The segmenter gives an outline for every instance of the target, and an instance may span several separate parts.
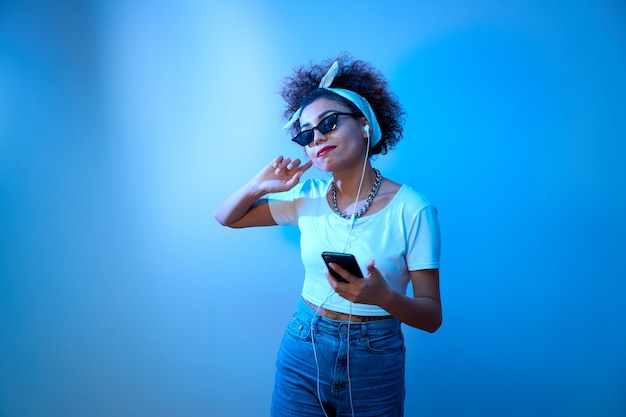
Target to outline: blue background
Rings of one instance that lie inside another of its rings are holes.
[[[297,157],[301,153],[282,130],[280,83],[293,67],[348,51],[383,70],[408,113],[404,139],[391,154],[374,160],[384,175],[422,191],[438,206],[443,235],[442,282],[444,325],[433,336],[407,327],[407,416],[626,416],[626,220],[626,143],[626,6],[623,1],[308,1],[162,1],[0,2],[0,417],[71,416],[268,416],[275,356],[285,324],[297,303],[302,277],[296,231],[286,228],[235,230],[220,227],[211,216],[221,200],[279,153]]]

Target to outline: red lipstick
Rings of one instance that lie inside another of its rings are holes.
[[[317,156],[318,157],[319,157],[331,151],[337,147],[333,146],[324,146],[318,151]]]

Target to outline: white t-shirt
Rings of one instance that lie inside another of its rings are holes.
[[[440,233],[436,209],[422,194],[403,184],[391,201],[381,211],[358,218],[350,231],[351,220],[343,219],[329,207],[326,197],[331,180],[307,179],[287,192],[268,195],[269,208],[274,221],[280,225],[297,225],[301,233],[301,256],[305,272],[302,296],[309,301],[326,309],[363,316],[377,316],[389,314],[383,309],[374,305],[354,304],[333,292],[324,272],[326,267],[321,256],[322,251],[346,252],[355,255],[364,276],[368,276],[366,266],[370,259],[376,260],[376,267],[395,290],[405,294],[410,278],[409,271],[439,268],[440,256]]]

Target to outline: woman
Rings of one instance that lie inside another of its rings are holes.
[[[286,79],[281,94],[288,104],[284,115],[291,118],[286,126],[295,134],[292,140],[304,148],[307,161],[279,156],[266,166],[249,182],[225,200],[214,215],[221,224],[235,228],[274,225],[298,225],[301,232],[301,250],[305,273],[302,296],[296,312],[289,323],[278,354],[271,416],[402,416],[404,407],[404,370],[405,350],[400,323],[430,332],[437,331],[442,320],[439,286],[440,237],[436,209],[418,192],[384,177],[371,165],[370,158],[392,149],[402,136],[402,110],[384,77],[367,63],[342,55],[330,66],[331,61],[296,69],[291,77]],[[346,252],[354,255],[365,278],[360,278],[335,263],[325,265],[321,252]],[[302,174],[313,166],[332,175],[330,180],[301,180]],[[405,295],[409,281],[412,285],[413,296]],[[339,274],[342,280],[336,279],[331,272]]]

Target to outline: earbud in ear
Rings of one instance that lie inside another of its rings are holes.
[[[370,126],[366,124],[365,126],[364,124],[364,131],[367,133],[369,133],[370,129]]]

